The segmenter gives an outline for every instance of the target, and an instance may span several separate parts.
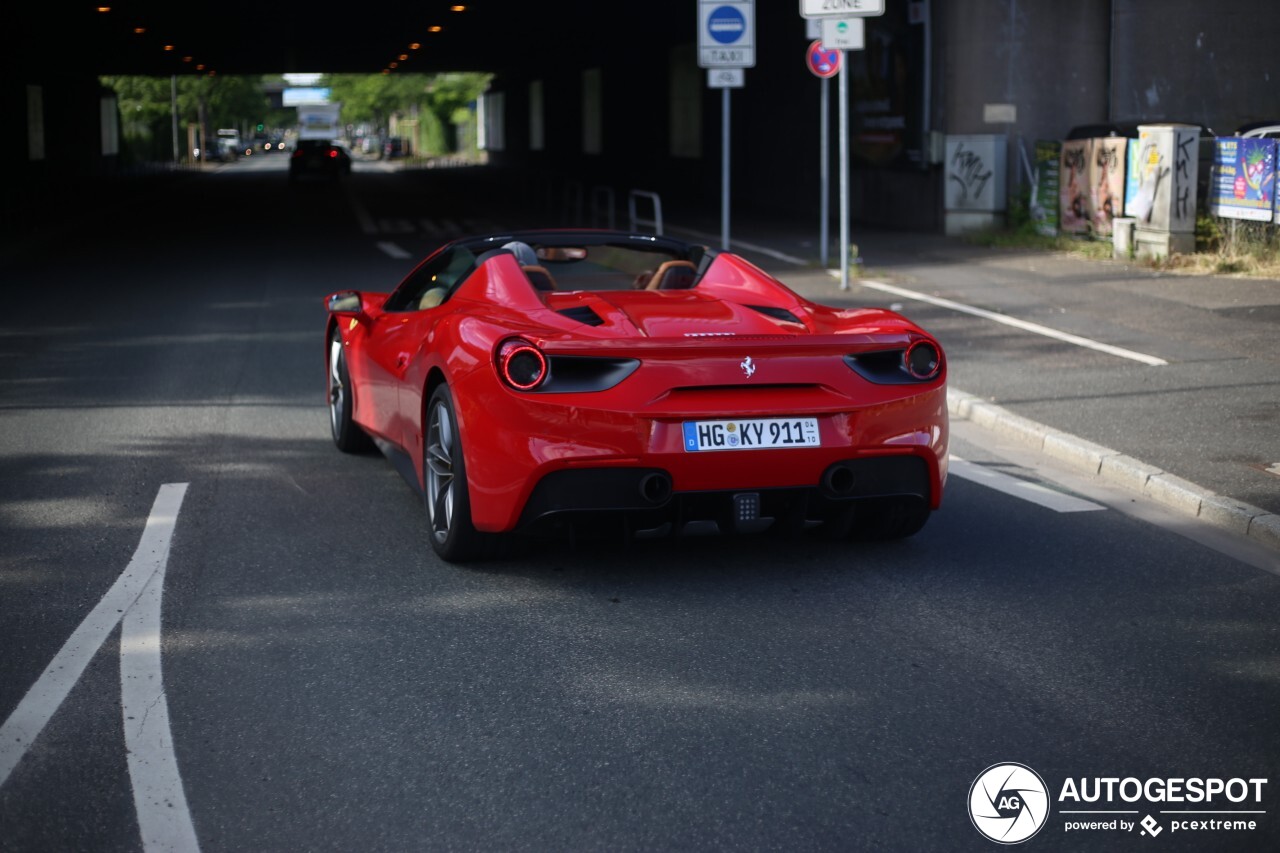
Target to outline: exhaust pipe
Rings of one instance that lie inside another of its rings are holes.
[[[823,474],[821,480],[821,486],[828,495],[835,497],[847,497],[853,494],[856,486],[856,481],[853,471],[843,464],[838,463],[829,467]]]
[[[639,482],[639,490],[643,499],[655,506],[663,504],[672,496],[672,484],[670,476],[664,472],[651,472],[644,475]]]

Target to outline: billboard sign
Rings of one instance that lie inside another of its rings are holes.
[[[1055,140],[1040,140],[1035,143],[1034,149],[1035,169],[1029,213],[1037,233],[1047,236],[1057,236],[1059,220],[1059,186],[1061,143]]]
[[[327,87],[286,87],[282,94],[282,105],[286,107],[308,104],[326,104],[330,102],[331,96],[331,89]]]
[[[1209,192],[1209,211],[1214,215],[1227,218],[1272,222],[1275,205],[1276,169],[1276,140],[1266,138],[1226,137],[1215,139],[1215,156]]]

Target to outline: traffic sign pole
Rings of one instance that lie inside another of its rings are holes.
[[[829,78],[841,70],[843,55],[839,50],[828,50],[821,40],[815,40],[807,47],[806,64],[810,71],[821,79],[820,121],[820,259],[823,267],[827,267],[829,256]]]
[[[885,2],[881,0],[800,0],[800,14],[802,18],[824,20],[839,18],[846,19],[830,34],[840,36],[839,53],[841,70],[838,88],[839,104],[839,144],[840,170],[841,290],[850,290],[849,274],[850,260],[849,220],[850,212],[849,168],[848,92],[846,60],[847,48],[862,49],[863,23],[854,19],[883,15]],[[825,22],[822,30],[824,46],[829,39]]]
[[[849,255],[850,236],[849,231],[850,202],[849,181],[848,87],[848,74],[845,65],[845,52],[841,50],[841,59],[842,71],[839,75],[838,89],[839,105],[840,206],[841,254],[841,291],[850,290],[849,273],[850,260]]]
[[[706,68],[733,69],[737,71],[755,65],[755,44],[754,40],[755,0],[697,0],[699,66]],[[730,197],[730,92],[727,84],[722,87],[722,188],[721,243],[724,251],[730,248],[729,223]]]
[[[730,140],[730,90],[726,87],[722,92],[722,204],[721,227],[721,245],[723,250],[728,251],[730,247],[730,155],[731,151]]]
[[[820,78],[821,95],[820,106],[820,217],[820,262],[823,268],[827,267],[829,260],[829,208],[830,204],[829,175],[829,78]]]

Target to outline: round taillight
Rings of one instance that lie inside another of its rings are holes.
[[[338,157],[338,153],[336,149],[330,149],[328,153],[328,157],[335,159]]]
[[[548,373],[548,367],[545,355],[531,343],[521,340],[508,340],[500,347],[498,357],[498,366],[501,377],[510,386],[521,391],[533,390],[545,381]]]
[[[937,376],[941,367],[941,354],[935,345],[927,341],[917,341],[906,350],[903,357],[903,364],[908,373],[914,378],[921,380],[928,380]]]

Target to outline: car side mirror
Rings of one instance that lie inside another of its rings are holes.
[[[342,291],[329,296],[327,307],[330,314],[344,313],[354,314],[363,312],[363,301],[360,293],[356,291]]]

